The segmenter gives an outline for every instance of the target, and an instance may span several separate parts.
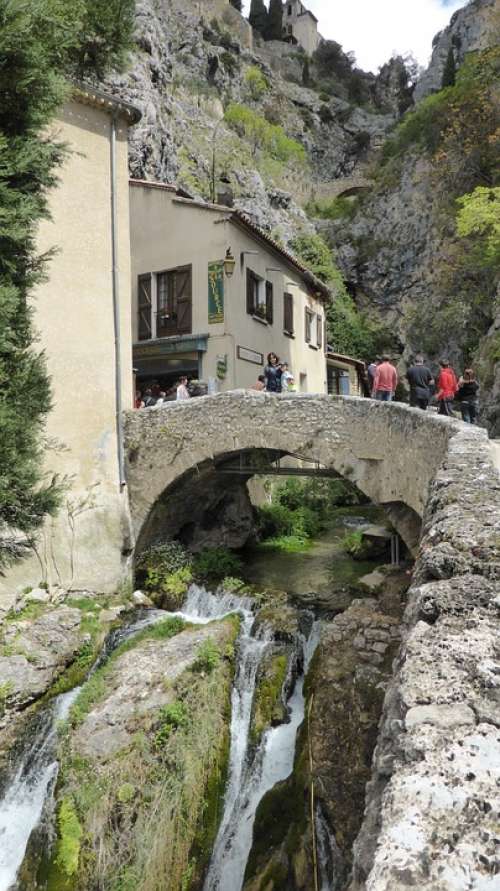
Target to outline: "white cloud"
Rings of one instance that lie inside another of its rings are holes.
[[[465,5],[466,0],[346,0],[304,0],[304,4],[319,18],[319,29],[325,38],[333,39],[340,43],[346,51],[354,51],[359,67],[374,72],[395,53],[401,54],[412,53],[421,65],[428,65],[432,48],[432,40],[435,34],[447,25],[452,14],[455,10]],[[248,11],[249,1],[244,4]]]

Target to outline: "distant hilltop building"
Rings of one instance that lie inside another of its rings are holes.
[[[318,47],[322,40],[322,38],[318,31],[318,21],[314,14],[308,10],[300,0],[289,0],[283,4],[283,39],[291,43],[299,45],[311,56]]]

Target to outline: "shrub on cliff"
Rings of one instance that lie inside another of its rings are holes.
[[[306,164],[306,152],[303,146],[295,140],[287,136],[283,128],[279,125],[270,123],[266,118],[244,105],[231,102],[225,113],[225,122],[250,144],[254,155],[260,152],[265,156],[285,164],[293,163],[301,165]]]

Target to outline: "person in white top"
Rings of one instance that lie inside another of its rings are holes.
[[[289,368],[287,363],[281,363],[282,371],[281,382],[282,392],[292,392],[295,390],[294,381],[294,377]]]
[[[176,393],[176,401],[180,401],[185,400],[190,398],[190,396],[187,385],[189,380],[184,376],[180,378]]]

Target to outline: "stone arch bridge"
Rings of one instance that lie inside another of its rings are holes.
[[[373,500],[383,505],[418,554],[404,618],[402,643],[386,695],[367,793],[363,825],[354,849],[352,891],[402,891],[412,885],[422,891],[454,891],[465,886],[494,891],[498,879],[494,849],[499,837],[491,817],[499,807],[500,751],[498,622],[500,611],[500,479],[486,431],[397,404],[384,404],[362,399],[308,395],[275,396],[236,392],[126,414],[127,474],[132,522],[138,550],[160,529],[167,532],[189,529],[201,513],[206,527],[230,511],[240,479],[218,470],[233,466],[235,456],[265,453],[297,455],[353,480]],[[240,505],[230,519],[236,526],[241,516]]]

